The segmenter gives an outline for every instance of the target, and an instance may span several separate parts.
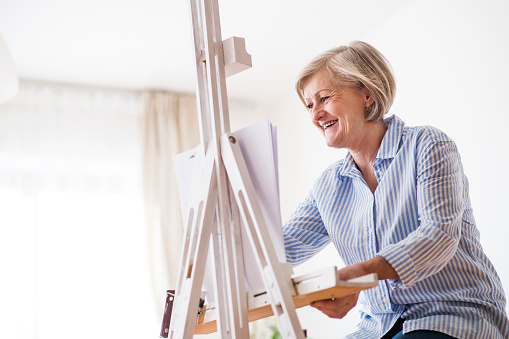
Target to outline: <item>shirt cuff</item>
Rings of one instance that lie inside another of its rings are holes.
[[[402,281],[404,286],[408,287],[417,282],[417,273],[412,259],[409,254],[405,251],[399,246],[393,244],[385,248],[376,255],[383,257],[388,263],[389,263],[399,276],[399,279],[395,279],[390,280],[391,286],[396,288],[400,286]]]

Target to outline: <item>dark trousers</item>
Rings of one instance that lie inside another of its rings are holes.
[[[422,330],[413,331],[403,335],[403,327],[404,319],[400,318],[395,324],[381,339],[449,339],[454,338],[447,335],[439,332]]]

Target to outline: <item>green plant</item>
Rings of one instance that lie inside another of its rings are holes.
[[[282,337],[277,326],[271,325],[273,326],[270,326],[271,331],[272,329],[272,334],[271,339],[282,339]]]

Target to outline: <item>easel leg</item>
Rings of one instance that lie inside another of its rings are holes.
[[[199,201],[194,209],[190,212],[190,216],[188,226],[192,229],[185,232],[190,238],[186,242],[184,246],[186,251],[182,261],[184,264],[180,269],[177,294],[175,300],[175,306],[173,310],[172,320],[170,325],[169,338],[176,339],[192,338],[196,321],[203,277],[213,223],[217,202],[216,179],[214,173],[214,163],[213,159],[206,159],[206,163],[202,185],[202,189]]]
[[[296,338],[303,339],[304,335],[293,303],[292,296],[295,292],[291,277],[285,275],[278,260],[260,207],[239,145],[234,135],[229,132],[221,137],[221,152],[231,185],[234,192],[252,245],[255,250],[259,268],[262,273],[264,281],[280,331],[284,338]]]
[[[247,301],[245,283],[244,265],[242,247],[242,242],[240,230],[241,227],[239,210],[230,187],[229,192],[230,199],[231,221],[229,229],[231,246],[233,259],[231,268],[232,286],[232,296],[233,312],[237,313],[234,317],[236,319],[236,333],[238,334],[235,338],[249,338],[249,328],[247,306]]]
[[[235,200],[231,194],[224,166],[221,160],[217,167],[218,175],[218,201],[217,216],[218,214],[217,232],[213,234],[214,242],[218,241],[218,246],[214,245],[214,249],[220,250],[214,253],[216,265],[216,294],[218,298],[216,305],[218,312],[218,328],[222,338],[249,338],[249,328],[247,316],[247,299],[245,291],[245,283],[243,271],[243,265],[241,241],[239,232],[240,228],[240,221],[238,215],[238,209],[235,204]]]

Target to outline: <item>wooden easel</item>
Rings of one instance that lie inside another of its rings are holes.
[[[208,333],[218,330],[222,338],[249,338],[249,321],[262,318],[274,314],[282,337],[301,339],[305,337],[296,313],[296,306],[303,306],[314,300],[335,297],[373,286],[373,281],[348,283],[338,290],[338,281],[335,269],[327,274],[311,275],[292,279],[291,265],[279,263],[239,145],[234,135],[230,132],[226,82],[226,77],[251,67],[251,56],[245,51],[244,39],[235,37],[222,41],[217,0],[191,0],[191,11],[197,72],[197,97],[203,158],[200,176],[194,200],[188,215],[173,309],[168,337],[174,339],[192,338],[194,333]],[[245,289],[239,214],[243,219],[266,290],[248,294]],[[215,287],[216,305],[199,306],[206,259],[211,237],[212,238],[216,278]],[[320,294],[315,293],[336,287],[336,291],[329,290]],[[312,297],[305,300],[305,294]]]

